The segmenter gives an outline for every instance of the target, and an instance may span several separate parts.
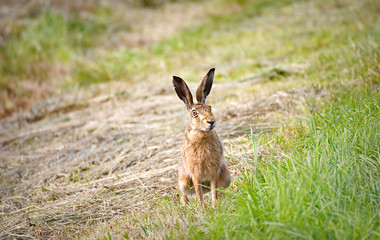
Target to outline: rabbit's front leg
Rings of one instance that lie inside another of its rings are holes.
[[[193,181],[196,194],[197,200],[198,203],[203,204],[203,194],[202,190],[201,183],[199,180],[199,178],[193,178]]]
[[[215,178],[213,179],[211,179],[211,190],[213,205],[213,207],[215,207],[215,203],[216,203],[218,197],[217,186],[217,182]]]

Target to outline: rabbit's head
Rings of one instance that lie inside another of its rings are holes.
[[[193,103],[193,98],[191,93],[187,85],[184,80],[179,77],[173,76],[173,82],[174,88],[178,96],[185,104],[190,115],[190,125],[192,129],[203,131],[210,131],[216,127],[215,119],[212,113],[211,106],[204,103],[211,90],[212,85],[214,76],[215,69],[213,67],[205,76],[201,82],[196,92],[197,103]]]

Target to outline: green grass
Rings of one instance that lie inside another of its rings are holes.
[[[195,239],[269,239],[287,239],[291,238],[304,239],[377,239],[380,235],[379,201],[380,179],[380,124],[379,120],[380,114],[380,90],[371,91],[362,90],[349,95],[338,95],[339,99],[325,105],[322,111],[309,118],[299,118],[308,125],[298,127],[296,137],[289,141],[283,141],[284,132],[280,131],[265,140],[276,139],[277,143],[285,150],[280,158],[271,157],[265,161],[260,158],[256,169],[244,174],[237,182],[238,192],[230,194],[227,201],[218,209],[217,214],[206,216],[200,227],[194,227],[186,233]]]
[[[75,54],[79,54],[89,48],[94,47],[102,32],[107,31],[107,25],[110,21],[110,13],[108,9],[104,8],[100,8],[93,12],[95,16],[89,19],[73,16],[69,19],[59,12],[46,8],[42,12],[37,18],[31,20],[31,23],[12,33],[8,38],[5,46],[2,50],[2,59],[1,70],[3,75],[24,76],[32,76],[41,78],[41,76],[44,72],[40,66],[52,62],[67,62],[73,58]]]
[[[111,52],[111,53],[92,62],[82,61],[77,67],[73,69],[72,73],[73,83],[81,86],[85,86],[91,84],[110,81],[115,80],[126,80],[133,81],[132,75],[143,63],[143,59],[139,58],[133,53],[125,49],[121,50]]]

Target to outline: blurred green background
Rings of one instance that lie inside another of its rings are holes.
[[[1,6],[0,39],[0,117],[29,108],[30,104],[59,90],[112,81],[122,81],[135,82],[146,79],[155,74],[165,74],[169,76],[176,72],[186,72],[186,68],[191,68],[194,75],[199,74],[208,66],[223,68],[219,77],[220,81],[231,81],[256,74],[263,74],[270,79],[281,77],[287,77],[292,74],[307,74],[307,78],[315,83],[323,82],[326,77],[316,77],[320,72],[352,60],[352,56],[346,52],[354,48],[360,54],[365,50],[359,43],[364,40],[369,48],[377,48],[379,37],[378,3],[374,1],[292,1],[243,0],[229,1],[225,0],[211,1],[136,1],[89,1],[3,1]],[[303,75],[299,80],[303,85],[307,81]],[[336,70],[328,74],[344,74]],[[194,72],[198,67],[204,67],[198,72]],[[184,73],[186,78],[191,73]]]

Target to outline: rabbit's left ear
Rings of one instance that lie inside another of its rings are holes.
[[[179,77],[175,76],[173,76],[173,85],[176,92],[178,96],[185,104],[188,109],[190,109],[191,105],[193,105],[193,98],[191,93],[187,85],[184,81],[184,80]]]
[[[205,104],[205,101],[211,90],[213,82],[214,76],[215,68],[213,68],[209,70],[209,71],[205,76],[199,86],[196,92],[196,98],[199,104],[200,103]]]

